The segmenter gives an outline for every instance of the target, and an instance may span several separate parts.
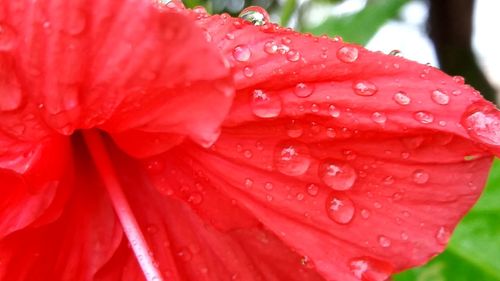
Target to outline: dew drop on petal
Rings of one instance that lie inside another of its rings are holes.
[[[287,52],[286,57],[288,61],[295,62],[299,61],[301,56],[299,51],[292,49]]]
[[[372,121],[379,124],[383,124],[387,121],[387,117],[384,113],[378,112],[374,112],[371,116]]]
[[[266,10],[260,7],[256,6],[250,6],[241,11],[239,15],[237,16],[239,17],[253,24],[253,25],[260,26],[270,22],[270,18]]]
[[[450,99],[450,98],[447,94],[440,90],[435,90],[431,92],[431,97],[434,102],[441,105],[445,105],[449,103]]]
[[[500,146],[500,111],[494,108],[490,108],[482,111],[475,111],[467,113],[462,117],[462,124],[472,138],[480,142],[495,146]]]
[[[264,51],[269,54],[275,54],[278,50],[278,46],[275,41],[267,41],[264,45]]]
[[[401,91],[394,93],[393,99],[395,102],[401,105],[407,105],[411,103],[411,99],[410,98],[405,92]]]
[[[392,266],[385,262],[369,257],[361,257],[350,260],[348,265],[351,271],[356,278],[363,281],[376,281],[387,280],[390,276],[394,270]]]
[[[356,47],[348,46],[343,46],[337,50],[337,57],[340,61],[348,63],[351,63],[356,61],[358,57],[358,50]]]
[[[313,197],[318,195],[319,191],[319,186],[313,183],[312,183],[308,185],[307,185],[306,189],[308,194]]]
[[[298,83],[295,88],[294,91],[295,95],[298,97],[305,98],[311,96],[314,90],[314,87],[304,83]]]
[[[252,69],[252,68],[247,66],[247,68],[246,66],[243,70],[243,73],[245,77],[250,78],[252,77],[254,73]]]
[[[300,142],[294,141],[283,141],[285,142],[278,143],[275,149],[274,156],[274,163],[277,170],[286,175],[293,176],[298,176],[304,174],[308,169],[311,164],[311,157],[309,149],[306,145]]]
[[[280,114],[282,109],[282,105],[281,98],[278,96],[273,95],[273,96],[269,95],[261,90],[257,89],[253,91],[252,97],[251,106],[253,112],[257,117],[266,118],[272,118],[276,117]]]
[[[246,45],[237,45],[233,50],[233,55],[234,59],[241,62],[245,62],[249,60],[251,56],[251,52],[250,48]]]
[[[286,126],[286,131],[287,135],[291,138],[297,138],[302,136],[304,131],[302,126],[295,120],[293,120],[288,124]]]
[[[355,93],[356,94],[362,96],[370,96],[374,95],[377,91],[378,89],[374,83],[367,81],[359,81],[353,84],[353,89]]]
[[[252,179],[248,178],[246,178],[244,184],[246,188],[251,188],[253,185],[254,181]]]
[[[14,49],[16,42],[16,34],[14,30],[8,25],[1,22],[0,23],[0,51],[9,51],[13,49]]]
[[[326,203],[326,209],[328,217],[337,223],[342,224],[347,224],[351,222],[354,216],[355,208],[354,204],[351,199],[341,194],[337,194],[337,192],[334,192],[328,196]]]
[[[386,248],[390,247],[392,243],[391,239],[385,236],[381,235],[378,238],[378,242],[381,247]]]
[[[414,114],[414,119],[423,124],[429,124],[433,122],[434,121],[434,117],[431,113],[424,111],[419,111]]]
[[[333,105],[329,105],[328,111],[330,116],[334,118],[338,118],[340,115],[340,110],[338,109]]]
[[[423,170],[419,169],[415,171],[412,176],[413,181],[418,184],[426,184],[428,181],[430,177],[428,173]]]
[[[269,190],[267,191],[271,191],[274,187],[274,185],[270,182],[266,182],[264,185],[264,189]]]
[[[352,166],[347,163],[345,163],[333,160],[324,160],[320,165],[318,171],[318,175],[322,182],[329,187],[335,190],[342,190],[340,191],[351,189],[355,182],[357,178],[356,172]]]
[[[362,209],[360,213],[362,218],[364,219],[368,219],[370,217],[371,213],[370,211],[366,209]]]
[[[402,232],[401,232],[400,236],[403,241],[407,241],[409,239],[409,235],[404,231]]]
[[[451,236],[451,232],[446,228],[442,226],[438,229],[438,230],[435,237],[436,237],[437,242],[442,245],[446,245],[448,242]]]

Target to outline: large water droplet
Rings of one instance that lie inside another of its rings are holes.
[[[419,111],[414,114],[414,118],[418,121],[423,124],[428,124],[433,122],[434,121],[434,117],[431,113],[424,111]]]
[[[246,8],[237,16],[239,17],[253,24],[253,25],[260,26],[265,24],[270,21],[270,18],[266,10],[260,7],[256,6],[251,6]]]
[[[306,84],[304,83],[300,83],[296,85],[294,92],[297,97],[299,97],[303,98],[311,96],[314,90],[314,87]]]
[[[304,174],[308,169],[311,163],[311,158],[309,148],[305,144],[295,141],[285,141],[278,144],[275,149],[274,156],[274,163],[277,170],[286,175],[293,176],[298,176]]]
[[[359,257],[361,258],[356,258],[349,261],[349,267],[351,271],[357,279],[364,281],[378,281],[387,280],[390,276],[394,270],[392,266],[385,262],[369,257]]]
[[[431,92],[431,97],[434,102],[441,105],[445,105],[449,103],[450,99],[450,98],[447,94],[440,90],[435,90]]]
[[[355,47],[349,46],[346,46],[339,48],[337,52],[337,57],[340,61],[348,63],[351,63],[356,61],[358,57],[358,49]]]
[[[466,129],[469,135],[474,139],[482,143],[496,146],[500,146],[500,112],[496,109],[488,105],[488,107],[486,110],[478,111],[473,111],[464,115],[462,119],[462,124]]]
[[[423,170],[419,169],[414,172],[412,177],[414,182],[418,184],[424,184],[428,182],[429,178],[430,177],[428,173]]]
[[[355,211],[354,203],[349,198],[344,195],[334,192],[327,197],[326,206],[327,215],[334,221],[340,224],[347,224],[352,221]]]
[[[253,92],[251,104],[252,110],[255,115],[262,118],[272,118],[277,117],[280,113],[282,109],[282,105],[281,98],[278,96],[273,95],[273,96],[269,95],[261,90],[258,89]]]
[[[246,45],[237,45],[233,50],[233,55],[234,59],[241,62],[245,62],[249,60],[251,56],[251,52],[250,48]]]
[[[347,190],[351,188],[356,180],[357,176],[356,172],[352,166],[347,163],[341,162],[334,160],[325,160],[319,165],[318,175],[322,182],[331,188],[335,190]]]
[[[411,99],[410,98],[405,92],[399,91],[394,94],[393,98],[395,102],[401,105],[407,105],[411,103]]]
[[[374,95],[377,91],[378,89],[374,83],[367,81],[359,81],[353,84],[353,89],[356,94],[362,96],[370,96]]]
[[[16,34],[13,28],[12,28],[8,25],[1,22],[0,23],[0,51],[8,51],[12,50],[15,46],[16,42]]]
[[[286,55],[287,60],[293,62],[297,62],[300,58],[301,56],[299,51],[292,49],[288,51]]]

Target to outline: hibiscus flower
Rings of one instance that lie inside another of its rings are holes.
[[[222,15],[209,16],[201,7],[190,11],[175,2],[137,0],[115,1],[22,0],[0,2],[0,280],[386,280],[392,273],[425,263],[444,248],[456,224],[479,197],[494,155],[500,155],[500,113],[459,77],[450,77],[436,69],[397,57],[371,52],[336,38],[306,36],[271,23],[262,9],[248,9],[240,19]]]

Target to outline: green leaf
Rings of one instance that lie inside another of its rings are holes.
[[[303,31],[310,32],[317,35],[326,34],[332,36],[341,35],[345,41],[365,45],[372,36],[376,33],[381,26],[389,20],[397,16],[401,7],[409,1],[407,0],[372,0],[367,3],[366,7],[357,13],[346,16],[338,17],[332,16],[319,25],[314,27],[308,26],[303,26]]]
[[[281,25],[283,26],[287,26],[297,6],[297,1],[295,0],[286,0],[282,8],[281,17]]]
[[[496,159],[494,164],[484,193],[477,204],[458,226],[445,252],[433,260],[428,264],[422,267],[407,271],[394,276],[394,281],[500,281],[500,261],[499,257],[500,245],[500,160]]]

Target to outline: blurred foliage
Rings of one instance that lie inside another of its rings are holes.
[[[426,265],[422,267],[407,271],[398,275],[393,279],[397,281],[500,281],[500,262],[499,258],[500,244],[500,160],[496,159],[485,191],[478,203],[466,216],[457,228],[445,252]]]
[[[499,258],[500,244],[500,161],[496,159],[485,192],[477,204],[458,226],[446,251],[426,265],[394,276],[393,281],[500,281],[500,262]],[[234,16],[246,7],[256,5],[265,8],[277,22],[284,26],[291,26],[298,30],[316,34],[339,35],[346,41],[365,45],[384,23],[397,17],[400,9],[411,0],[366,0],[366,5],[358,11],[352,13],[336,15],[332,13],[318,24],[314,25],[309,21],[315,9],[334,11],[339,4],[348,0],[314,0],[310,1],[288,0],[184,0],[186,6],[191,7],[202,5],[211,13],[219,13],[226,12]]]

